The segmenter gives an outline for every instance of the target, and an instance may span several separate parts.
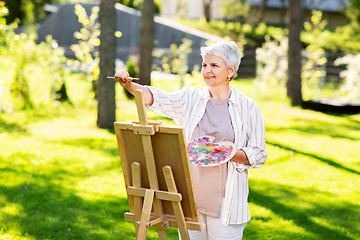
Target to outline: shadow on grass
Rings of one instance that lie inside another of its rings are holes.
[[[115,135],[113,139],[95,138],[73,138],[66,140],[61,139],[60,141],[51,141],[54,143],[77,147],[81,148],[85,148],[87,150],[93,150],[100,151],[104,152],[113,156],[119,156],[119,154],[116,142],[116,138]]]
[[[30,235],[36,239],[109,239],[109,235],[114,237],[110,239],[132,239],[128,236],[134,235],[134,229],[126,225],[123,219],[123,214],[128,210],[127,200],[123,198],[109,197],[99,200],[85,200],[77,195],[76,192],[62,188],[53,184],[41,185],[33,183],[29,183],[16,186],[8,187],[0,186],[0,193],[6,199],[1,205],[13,204],[18,205],[21,210],[18,214],[2,213],[2,226],[5,231],[15,225],[20,230],[22,235]]]
[[[327,121],[323,121],[315,119],[303,119],[299,118],[294,120],[297,124],[287,127],[274,127],[266,126],[266,131],[277,133],[277,132],[290,131],[292,130],[304,133],[329,136],[333,138],[347,139],[355,141],[360,139],[348,135],[347,133],[350,133],[354,131],[360,131],[360,125],[354,120],[348,120],[355,123],[350,123],[334,124]]]
[[[354,123],[355,125],[356,123],[358,127],[359,125],[358,130],[360,130],[360,121],[353,118],[355,117],[352,115],[350,116],[345,116],[347,120],[348,120]],[[360,114],[359,115],[360,117]]]
[[[27,134],[27,130],[26,126],[29,122],[34,123],[46,120],[54,119],[60,116],[66,116],[68,117],[74,114],[75,111],[73,107],[66,107],[63,109],[49,109],[43,108],[35,109],[31,109],[23,111],[16,111],[12,113],[6,114],[8,113],[0,113],[0,133],[4,132],[13,133],[23,134]]]
[[[6,120],[0,116],[0,133],[8,132],[9,133],[16,132],[20,134],[27,134],[27,129],[25,128],[20,124],[16,122],[11,122],[7,120]]]
[[[14,231],[21,236],[30,236],[35,239],[55,239],[59,240],[70,239],[75,240],[106,239],[123,239],[130,240],[135,239],[135,223],[124,221],[124,213],[129,211],[128,200],[125,198],[110,194],[104,194],[88,190],[94,183],[90,183],[86,186],[87,181],[84,179],[88,174],[91,179],[94,172],[85,171],[65,170],[62,165],[39,169],[26,167],[29,165],[19,165],[9,163],[0,169],[4,184],[0,185],[0,233],[13,233]],[[149,229],[148,239],[157,239],[156,230],[152,228]],[[176,229],[172,229],[168,232],[168,236],[173,236],[169,239],[176,239],[177,233]],[[84,185],[84,189],[77,191],[74,189],[80,179]],[[107,172],[107,167],[103,166],[94,173]],[[98,184],[102,184],[100,178]]]
[[[293,228],[288,230],[283,227],[267,229],[267,226],[277,226],[272,224],[268,225],[265,222],[274,221],[271,217],[254,216],[245,230],[246,239],[258,239],[257,236],[262,236],[267,235],[258,233],[260,231],[265,231],[269,232],[269,239],[279,239],[275,236],[281,236],[281,239],[335,239],[349,240],[354,238],[348,236],[349,233],[356,235],[360,234],[358,223],[360,214],[358,206],[338,199],[330,193],[320,192],[316,189],[306,189],[272,183],[261,180],[251,180],[249,182],[250,187],[249,202],[270,210],[275,214],[286,221],[291,222],[301,229],[305,229],[306,233],[305,237],[303,232],[297,232]],[[301,207],[304,202],[306,207]],[[295,205],[299,205],[296,207],[291,207]],[[332,228],[326,226],[333,226]]]
[[[96,239],[126,239],[128,240],[135,239],[135,232],[134,223],[124,221],[124,213],[129,211],[128,203],[127,199],[114,196],[105,196],[99,195],[90,200],[79,197],[80,194],[73,190],[67,189],[45,181],[47,184],[30,182],[14,186],[0,186],[0,209],[5,209],[9,206],[17,206],[18,211],[2,211],[1,215],[1,228],[4,233],[16,229],[20,236],[30,236],[36,239],[56,239],[60,240],[69,239],[83,240]],[[156,239],[156,230],[151,227],[148,231],[148,239]],[[167,232],[173,239],[177,237],[177,232],[174,228]],[[90,196],[95,193],[89,192]],[[45,176],[44,179],[50,178]]]
[[[318,160],[329,165],[334,167],[338,169],[344,170],[351,173],[355,174],[360,175],[360,172],[356,170],[349,168],[338,163],[330,159],[324,158],[314,154],[304,152],[293,148],[280,143],[272,142],[271,142],[268,140],[265,142],[270,145],[279,147],[279,148],[294,152],[294,153],[304,155]]]

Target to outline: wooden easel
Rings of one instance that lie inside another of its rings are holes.
[[[114,123],[125,183],[127,190],[130,213],[125,213],[125,220],[135,222],[135,232],[137,240],[146,240],[148,226],[158,229],[159,240],[167,240],[166,231],[171,227],[178,227],[182,240],[189,240],[188,229],[201,231],[205,227],[200,221],[196,202],[184,133],[182,127],[170,127],[163,126],[158,122],[149,122],[147,118],[141,91],[135,91],[135,98],[139,119],[139,124],[135,123]]]

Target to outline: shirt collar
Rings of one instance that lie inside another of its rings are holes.
[[[229,102],[235,106],[237,105],[236,100],[236,93],[237,95],[236,90],[234,87],[230,86],[231,90],[231,94],[229,100]]]
[[[209,90],[207,86],[203,87],[201,89],[202,94],[202,98],[203,100],[207,100],[210,99],[210,94]]]

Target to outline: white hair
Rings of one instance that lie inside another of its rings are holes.
[[[203,59],[206,54],[216,55],[215,56],[222,58],[222,59],[227,67],[229,69],[234,66],[235,66],[235,71],[236,73],[238,69],[241,61],[241,54],[238,47],[234,41],[220,41],[215,43],[214,43],[206,47],[201,47],[200,52],[200,53]]]

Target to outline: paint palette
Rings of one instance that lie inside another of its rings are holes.
[[[216,166],[225,163],[231,159],[235,155],[236,151],[233,143],[228,141],[223,141],[218,143],[214,143],[215,138],[212,136],[202,136],[204,137],[197,138],[188,144],[188,150],[190,162],[197,165],[202,166]]]

